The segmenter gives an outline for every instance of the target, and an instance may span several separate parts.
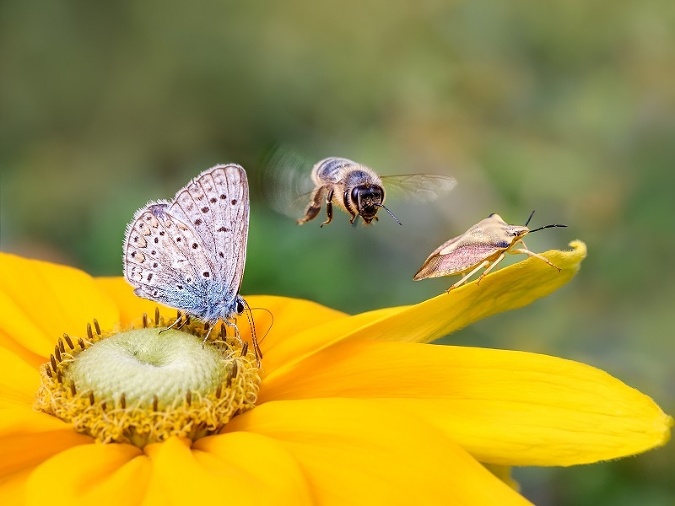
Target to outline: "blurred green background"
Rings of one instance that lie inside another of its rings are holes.
[[[590,254],[578,276],[565,288],[523,310],[497,316],[447,338],[443,342],[519,349],[559,355],[598,366],[651,396],[670,414],[675,414],[674,342],[675,280],[673,263],[675,199],[675,4],[670,0],[573,2],[567,1],[382,2],[345,0],[331,4],[306,1],[266,2],[125,0],[103,3],[4,0],[0,5],[0,245],[2,250],[74,265],[97,275],[121,275],[121,246],[126,222],[150,199],[169,198],[193,176],[216,163],[234,161],[245,166],[254,184],[248,258],[243,292],[306,297],[349,312],[416,302],[439,293],[453,282],[450,278],[413,283],[411,277],[433,248],[495,211],[511,223],[523,223],[532,209],[537,209],[532,226],[564,222],[570,227],[536,233],[526,242],[535,251],[564,247],[575,237],[587,242]],[[312,161],[331,155],[350,157],[386,174],[417,172],[449,173],[459,181],[455,190],[429,206],[388,199],[387,204],[404,224],[401,228],[384,213],[375,226],[350,228],[344,213],[323,229],[316,220],[302,227],[269,209],[262,195],[264,159],[275,145],[290,146]],[[675,451],[672,445],[637,457],[587,467],[515,470],[526,496],[540,505],[663,505],[675,503]]]

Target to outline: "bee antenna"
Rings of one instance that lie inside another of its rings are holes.
[[[402,224],[398,218],[383,204],[375,204],[379,207],[380,207],[384,208],[387,212],[398,224],[402,226]]]

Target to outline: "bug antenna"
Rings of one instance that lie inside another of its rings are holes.
[[[250,306],[247,301],[243,299],[245,306],[247,310],[246,313],[249,323],[251,330],[251,339],[254,349],[255,354],[258,362],[260,362],[263,356],[258,343],[255,326],[255,323],[252,317],[252,310]]]
[[[526,221],[525,225],[527,227],[531,220],[535,212],[535,210],[533,210]]]
[[[402,224],[398,218],[383,204],[375,204],[379,207],[380,207],[384,208],[387,212],[398,224],[402,226]]]
[[[560,224],[551,224],[549,225],[543,226],[529,231],[529,233],[532,233],[541,230],[549,228],[559,227],[560,228],[566,228],[567,226],[568,225]]]

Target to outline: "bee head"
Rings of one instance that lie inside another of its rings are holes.
[[[354,187],[351,192],[351,199],[355,206],[358,214],[362,217],[364,221],[368,224],[375,218],[378,210],[382,206],[384,199],[384,191],[382,187],[378,185],[368,184],[363,184]]]

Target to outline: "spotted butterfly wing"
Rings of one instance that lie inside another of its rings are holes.
[[[241,311],[242,300],[238,294],[244,270],[249,219],[249,197],[246,173],[238,164],[216,165],[203,172],[177,193],[174,200],[151,202],[145,207],[137,211],[127,228],[124,246],[124,274],[138,295],[178,309],[206,321],[228,318]]]

